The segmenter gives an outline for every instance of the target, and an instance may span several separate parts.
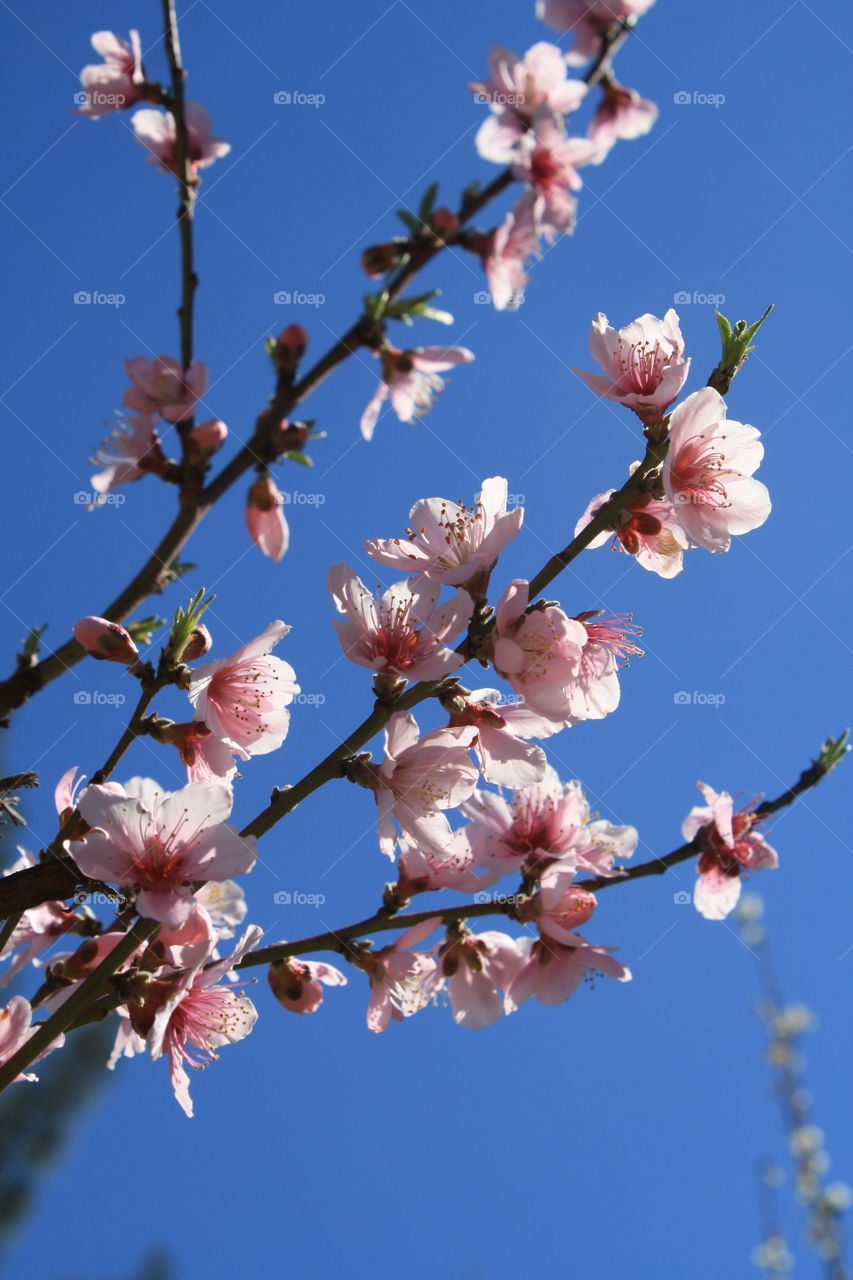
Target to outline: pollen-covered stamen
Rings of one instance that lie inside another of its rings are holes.
[[[531,178],[534,186],[540,189],[547,189],[554,186],[562,187],[566,182],[565,167],[553,150],[546,146],[537,146],[532,153],[530,160],[530,168]]]
[[[369,642],[376,656],[384,657],[387,665],[400,671],[412,665],[420,638],[420,633],[410,620],[411,601],[397,601],[392,604],[381,604],[378,609],[379,627],[372,635]]]
[[[543,796],[532,793],[517,792],[512,802],[513,823],[509,834],[503,838],[508,847],[518,854],[528,854],[536,850],[549,849],[555,845],[558,828],[555,803],[551,796]]]
[[[662,346],[659,339],[652,344],[645,342],[627,344],[620,336],[615,359],[622,372],[618,382],[621,393],[634,393],[646,395],[652,395],[659,387],[665,371],[673,357],[673,351]]]
[[[721,477],[735,473],[725,467],[726,456],[722,451],[714,448],[713,438],[709,440],[703,435],[698,435],[682,446],[672,464],[670,472],[671,483],[679,501],[696,503],[719,508],[731,505]]]
[[[218,1057],[214,1050],[224,1040],[236,1039],[245,1022],[245,1009],[234,992],[242,988],[227,989],[219,987],[201,988],[196,987],[190,989],[172,1014],[169,1029],[169,1039],[184,1061],[196,1069],[203,1068]],[[191,1053],[187,1044],[193,1045],[196,1053]]]
[[[599,617],[595,620],[588,620],[582,615],[579,619],[587,631],[588,645],[584,647],[584,653],[589,645],[602,647],[608,650],[616,660],[625,659],[633,655],[642,656],[644,652],[635,642],[634,638],[642,635],[642,628],[633,622],[631,614],[619,614]]]
[[[134,854],[131,848],[127,850],[131,863],[136,887],[150,892],[167,891],[182,879],[181,872],[192,845],[211,820],[209,815],[202,816],[192,831],[184,830],[189,817],[186,812],[171,831],[164,833],[152,825],[144,836],[144,846],[142,854]]]
[[[389,985],[388,993],[391,1005],[404,1017],[412,1016],[423,1008],[429,1001],[429,992],[424,989],[423,976],[420,971],[416,971],[403,978],[398,979]]]
[[[753,827],[761,821],[761,815],[756,815],[754,811],[755,801],[732,814],[731,824],[733,840],[731,845],[725,842],[716,825],[712,824],[705,832],[704,842],[705,846],[700,856],[698,867],[700,875],[716,867],[727,876],[738,876],[743,865],[749,866],[754,852],[754,842],[750,837]]]

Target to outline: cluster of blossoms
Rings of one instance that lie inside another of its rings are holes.
[[[684,344],[676,311],[670,309],[661,320],[647,313],[619,331],[611,327],[601,312],[593,320],[589,346],[603,373],[576,371],[595,393],[635,411],[647,430],[659,433],[667,448],[660,471],[648,487],[627,502],[610,531],[604,529],[588,545],[601,546],[612,536],[613,546],[634,556],[643,567],[669,579],[683,568],[683,551],[699,546],[716,553],[729,550],[731,536],[743,534],[763,525],[772,508],[766,487],[753,476],[764,454],[757,428],[728,419],[725,401],[719,392],[707,386],[689,395],[670,411],[686,380],[691,360],[684,358]],[[614,493],[612,489],[593,497],[575,529],[579,534]]]
[[[473,932],[466,919],[487,911],[432,906],[386,947],[335,934],[338,952],[368,979],[367,1026],[377,1033],[446,996],[458,1025],[481,1029],[533,998],[549,1006],[566,1000],[587,976],[632,977],[610,947],[589,942],[582,932],[597,908],[596,890],[621,877],[639,842],[635,828],[594,816],[579,781],[561,781],[537,741],[614,712],[620,701],[619,671],[640,649],[631,615],[569,614],[512,577],[490,606],[489,589],[500,556],[523,527],[524,510],[510,505],[507,479],[493,475],[470,505],[434,497],[414,503],[405,536],[367,540],[366,554],[401,577],[375,593],[343,562],[327,576],[341,650],[371,674],[378,707],[386,709],[382,759],[363,754],[335,758],[342,775],[373,794],[379,851],[395,865],[396,881],[385,886],[383,923],[421,893],[461,893],[522,926],[523,933]],[[177,750],[188,775],[184,787],[166,792],[151,778],[87,781],[70,768],[55,787],[61,846],[87,882],[111,887],[117,917],[105,927],[84,902],[50,901],[25,911],[3,941],[1,986],[32,963],[45,977],[32,1002],[15,995],[0,1012],[0,1066],[34,1035],[33,1011],[55,1012],[112,956],[118,1031],[110,1065],[141,1052],[167,1059],[176,1098],[191,1116],[188,1066],[201,1067],[251,1031],[258,1013],[236,980],[262,940],[235,877],[250,873],[258,858],[256,839],[230,824],[238,765],[282,746],[299,686],[292,666],[271,652],[290,629],[278,620],[227,658],[209,659],[213,641],[199,615],[177,621],[155,676],[128,630],[102,617],[84,617],[73,636],[93,658],[123,664],[134,677],[185,690],[192,712],[182,722],[151,715],[133,729]],[[731,537],[759,526],[771,510],[767,490],[752,477],[763,455],[756,428],[727,420],[723,397],[707,386],[675,405],[690,371],[677,316],[672,310],[661,320],[646,314],[618,332],[599,313],[589,343],[602,372],[580,374],[594,392],[635,412],[658,459],[637,477],[637,491],[589,545],[613,542],[663,578],[677,575],[689,547],[726,551]],[[476,136],[479,155],[509,168],[524,191],[497,229],[459,241],[480,255],[497,309],[515,306],[540,243],[573,230],[581,167],[600,163],[618,139],[639,137],[652,127],[657,108],[604,74],[600,102],[584,137],[569,135],[566,123],[589,92],[567,69],[595,57],[654,0],[538,0],[537,13],[552,29],[575,34],[570,53],[541,41],[521,57],[506,48],[491,50],[488,78],[470,87],[491,112]],[[102,495],[149,472],[184,483],[187,464],[197,481],[228,431],[218,418],[195,425],[195,411],[209,384],[206,365],[158,356],[128,360],[127,411],[99,456],[93,487]],[[144,73],[138,39],[100,31],[92,40],[104,63],[84,69],[82,113],[93,118],[146,101],[132,123],[152,162],[186,183],[227,150],[198,103],[185,104],[188,173],[181,173],[176,123],[167,94]],[[708,919],[723,919],[737,904],[743,873],[777,866],[777,856],[758,831],[764,812],[700,783],[705,803],[688,813],[682,831],[698,855],[697,910]],[[380,328],[381,380],[360,422],[369,440],[386,400],[404,423],[428,410],[447,370],[474,357],[463,347],[395,348]],[[246,519],[252,540],[275,561],[287,550],[289,533],[269,463],[303,450],[308,428],[272,421],[248,496]],[[327,988],[348,981],[339,968],[280,950],[268,970],[269,987],[284,1010],[317,1012]],[[308,341],[300,326],[290,324],[271,347],[280,387],[290,385]],[[446,722],[425,732],[397,701],[410,681],[436,696]],[[469,659],[492,668],[508,689],[462,687],[458,673]],[[370,250],[363,263],[372,276],[398,265],[403,251],[394,244]],[[461,234],[457,216],[440,208],[423,226],[447,244]],[[113,954],[138,916],[149,930],[132,953]],[[162,452],[162,422],[182,438],[181,465]],[[575,531],[585,530],[615,490],[593,498]],[[504,875],[516,878],[510,894],[489,893]],[[36,862],[23,850],[13,874]],[[229,956],[218,948],[243,929]],[[39,1057],[63,1043],[58,1034]]]
[[[525,189],[501,223],[490,232],[474,237],[470,245],[481,257],[493,303],[497,310],[514,309],[521,302],[528,279],[527,264],[539,255],[540,241],[552,242],[557,235],[573,232],[577,208],[575,194],[583,185],[578,169],[601,163],[619,139],[633,139],[648,133],[659,115],[656,106],[618,83],[609,71],[599,80],[600,100],[584,136],[568,134],[567,119],[582,106],[588,94],[587,82],[569,76],[569,68],[597,56],[616,25],[641,13],[653,0],[634,5],[583,1],[572,4],[539,3],[537,13],[549,25],[562,32],[575,31],[575,47],[567,56],[554,44],[539,41],[522,56],[505,47],[493,47],[488,58],[489,78],[470,85],[477,101],[488,105],[491,113],[477,134],[476,147],[483,159],[509,167]]]
[[[125,412],[118,413],[118,423],[91,460],[101,468],[91,479],[97,504],[118,487],[152,473],[169,480],[178,480],[178,465],[164,453],[159,421],[181,428],[184,458],[192,466],[203,469],[228,436],[227,425],[217,417],[194,425],[194,412],[208,385],[207,364],[197,361],[184,368],[172,357],[160,354],[152,359],[140,356],[125,361],[130,384],[124,395]],[[91,43],[105,61],[85,67],[81,74],[82,91],[77,95],[79,113],[93,119],[148,101],[169,104],[162,86],[149,81],[141,61],[139,33],[133,30],[128,41],[111,32],[95,32]],[[282,510],[283,497],[265,466],[247,495],[246,521],[251,539],[265,555],[279,561],[287,549],[290,533]],[[139,109],[132,118],[133,133],[148,151],[148,160],[164,171],[181,177],[175,118],[171,110],[158,108]],[[187,101],[184,105],[189,182],[196,184],[199,171],[230,152],[230,145],[213,135],[208,112],[197,102]],[[276,355],[279,367],[297,343],[300,356],[307,345],[303,329],[293,324],[282,334]],[[302,445],[286,422],[280,423],[281,451]]]
[[[471,505],[436,497],[415,502],[404,537],[368,539],[365,553],[403,577],[376,595],[342,562],[328,572],[338,637],[345,656],[371,672],[378,700],[390,706],[411,681],[433,681],[448,722],[423,734],[410,713],[390,711],[382,760],[356,755],[342,762],[345,775],[374,794],[379,850],[397,864],[397,882],[387,887],[396,911],[419,893],[447,890],[484,895],[504,874],[521,877],[516,891],[499,899],[500,909],[527,930],[520,938],[496,930],[475,934],[456,910],[439,941],[423,945],[446,919],[439,908],[380,949],[355,941],[340,949],[369,980],[368,1026],[375,1031],[414,1014],[445,992],[459,1025],[482,1028],[533,997],[548,1005],[567,999],[585,975],[601,973],[626,981],[631,973],[611,952],[579,933],[598,905],[589,885],[620,876],[638,841],[635,829],[592,818],[579,782],[561,783],[536,740],[612,712],[620,702],[619,665],[641,650],[629,615],[567,614],[557,603],[532,600],[528,581],[513,578],[489,607],[489,584],[501,555],[523,527],[524,509],[510,506],[507,479],[488,477]],[[158,741],[176,747],[187,770],[187,786],[167,794],[149,779],[74,786],[74,769],[57,786],[56,806],[81,876],[116,887],[120,912],[131,908],[158,926],[155,938],[123,962],[122,980],[133,995],[120,1008],[120,1030],[112,1061],[143,1050],[168,1059],[177,1098],[191,1113],[186,1065],[203,1066],[221,1045],[245,1037],[257,1017],[253,1004],[225,976],[259,942],[261,930],[249,926],[229,959],[219,959],[218,944],[247,914],[233,877],[252,871],[256,842],[228,824],[237,762],[278,749],[288,732],[289,706],[299,689],[293,668],[270,652],[290,628],[278,620],[228,658],[206,661],[212,638],[200,622],[185,633],[173,655],[195,716],[182,723],[151,716],[146,730]],[[615,530],[618,542],[648,568],[672,577],[690,545],[724,551],[731,535],[759,525],[770,510],[765,488],[751,477],[762,453],[756,429],[727,421],[721,396],[707,387],[670,409],[689,371],[676,314],[644,316],[618,333],[596,316],[591,345],[604,373],[583,375],[595,391],[632,409],[662,452],[649,486],[628,503]],[[699,856],[696,909],[709,919],[723,919],[737,903],[743,872],[776,866],[776,854],[757,831],[762,813],[702,784],[706,805],[691,810],[682,829]],[[103,929],[86,908],[74,910],[57,900],[26,912],[4,946],[9,976],[52,953],[37,1004],[57,1008],[123,937],[121,928]],[[324,986],[344,985],[345,976],[333,965],[286,956],[269,970],[270,987],[284,1009],[307,1014],[321,1007]],[[133,363],[129,408],[180,422],[187,408],[187,381]],[[74,626],[75,637],[94,657],[144,672],[137,645],[124,627],[90,616]],[[17,997],[3,1013],[0,1058],[11,1056],[31,1032],[32,1007]],[[512,690],[463,688],[456,674],[471,657],[491,666]],[[54,954],[57,941],[75,933],[85,938],[74,953]],[[578,527],[584,527],[608,495],[599,495]]]
[[[92,47],[103,58],[103,63],[86,66],[81,73],[82,90],[77,96],[79,113],[95,120],[114,111],[128,109],[143,101],[167,102],[162,86],[149,82],[142,63],[139,33],[132,29],[129,42],[109,31],[96,32],[91,39]],[[147,149],[149,161],[168,173],[178,174],[177,130],[174,116],[170,110],[147,108],[136,111],[131,122],[136,139]],[[213,135],[209,114],[198,102],[188,101],[184,107],[188,146],[187,160],[191,176],[231,152],[230,144]]]

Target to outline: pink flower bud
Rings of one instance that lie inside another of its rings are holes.
[[[227,438],[228,430],[226,424],[218,419],[211,419],[194,427],[190,433],[189,438],[191,448],[194,453],[201,458],[207,458],[219,449]]]
[[[430,220],[433,230],[445,237],[455,234],[459,228],[459,221],[456,215],[449,209],[445,207],[439,207],[433,214]]]
[[[194,629],[183,651],[182,658],[184,662],[194,661],[208,653],[212,647],[212,637],[206,626],[199,623]]]
[[[246,522],[252,540],[264,554],[277,561],[285,554],[289,541],[289,530],[283,511],[283,496],[270,476],[265,473],[252,484],[247,495]]]
[[[304,354],[308,343],[308,337],[301,325],[294,323],[287,326],[281,333],[276,341],[275,358],[276,365],[280,372],[295,372],[299,362]]]
[[[393,241],[375,245],[364,250],[361,256],[361,267],[370,278],[376,278],[386,273],[399,263],[405,242]]]
[[[127,665],[136,661],[140,654],[129,632],[118,624],[96,616],[87,616],[74,624],[72,631],[75,638],[91,656],[97,659],[114,661]]]

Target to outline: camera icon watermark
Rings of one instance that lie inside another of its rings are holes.
[[[273,299],[274,305],[287,305],[312,306],[316,309],[325,304],[327,296],[322,293],[309,293],[298,291],[282,291],[274,292]]]
[[[318,108],[325,104],[326,96],[322,93],[305,93],[297,91],[288,91],[280,90],[273,93],[273,104],[278,105],[306,105]]]
[[[718,708],[726,703],[726,698],[723,693],[679,690],[673,696],[673,703],[678,706],[696,705],[711,706]]]
[[[110,293],[99,291],[78,290],[73,295],[73,304],[78,305],[111,306],[116,308],[123,305],[127,299],[123,293]]]
[[[674,305],[686,305],[690,304],[705,305],[712,305],[718,308],[726,302],[726,295],[722,293],[706,293],[699,291],[691,291],[681,290],[674,293],[673,298]]]
[[[124,705],[127,700],[125,695],[117,693],[107,693],[96,690],[81,690],[75,691],[72,700],[75,706],[112,706],[119,707]]]
[[[674,905],[688,905],[692,904],[692,894],[686,891],[682,890],[674,893],[673,898]]]
[[[276,905],[288,906],[293,905],[310,906],[318,908],[324,905],[327,897],[321,893],[306,893],[299,891],[282,891],[274,892],[273,901]]]
[[[699,91],[689,91],[681,90],[675,92],[673,96],[674,105],[696,105],[711,106],[718,108],[726,102],[726,94],[718,93],[707,93]]]

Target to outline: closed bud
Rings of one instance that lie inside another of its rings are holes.
[[[196,660],[209,652],[212,647],[212,638],[210,632],[204,624],[198,624],[193,631],[182,653],[182,661],[187,662]]]
[[[266,472],[251,485],[247,497],[246,522],[252,540],[264,554],[277,561],[283,557],[289,544],[289,530],[283,511],[283,496],[270,476]]]
[[[433,230],[440,236],[446,239],[454,235],[459,229],[459,219],[449,208],[441,207],[432,214],[430,221]]]
[[[274,358],[277,369],[283,373],[294,373],[307,347],[308,337],[301,325],[294,323],[287,326],[279,335],[275,345]]]
[[[113,661],[128,665],[136,661],[139,656],[138,649],[128,631],[118,624],[96,616],[87,616],[74,624],[72,631],[75,638],[90,655],[96,659]]]
[[[227,437],[228,431],[226,424],[218,419],[211,419],[194,427],[189,436],[189,445],[192,453],[202,460],[209,457],[221,447]]]
[[[376,278],[385,274],[399,264],[401,257],[407,246],[407,241],[399,240],[375,245],[364,250],[361,256],[361,265],[366,274],[371,278]]]

